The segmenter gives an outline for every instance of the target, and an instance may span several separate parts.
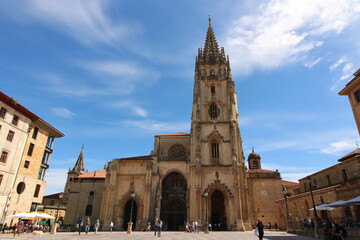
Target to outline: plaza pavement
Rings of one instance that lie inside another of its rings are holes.
[[[99,232],[95,235],[92,231],[87,235],[83,233],[79,234],[74,232],[70,232],[54,234],[44,233],[41,237],[32,235],[31,233],[22,234],[19,238],[14,239],[26,239],[49,240],[78,240],[82,239],[111,240],[117,239],[126,240],[136,240],[157,239],[180,240],[188,240],[192,239],[205,240],[239,240],[243,239],[250,240],[258,240],[258,237],[252,232],[248,231],[246,232],[212,232],[208,234],[204,234],[203,232],[198,233],[170,232],[162,232],[161,238],[155,238],[153,232],[133,232],[132,234],[128,234],[125,232]],[[280,231],[265,231],[264,240],[313,240],[316,238],[295,235]],[[7,233],[9,234],[0,234],[0,239],[13,239],[13,234]]]

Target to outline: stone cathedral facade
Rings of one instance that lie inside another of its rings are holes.
[[[191,125],[191,134],[179,133],[158,135],[154,136],[154,148],[150,155],[116,159],[108,163],[106,174],[100,217],[105,229],[112,220],[115,229],[126,229],[131,217],[133,223],[133,229],[144,229],[147,223],[157,218],[161,218],[164,223],[164,230],[183,230],[187,222],[197,221],[201,227],[206,222],[220,225],[220,230],[251,230],[249,203],[249,198],[245,165],[238,119],[238,108],[234,82],[232,78],[229,57],[225,55],[224,48],[219,48],[209,19],[209,23],[204,48],[199,48],[196,60]]]

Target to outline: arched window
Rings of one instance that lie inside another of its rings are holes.
[[[214,96],[215,96],[215,86],[211,86],[211,95]]]
[[[91,216],[92,214],[93,206],[91,205],[87,205],[86,207],[85,216]]]
[[[219,163],[219,145],[218,141],[214,140],[211,144],[211,159],[213,163]]]
[[[210,105],[209,110],[208,112],[211,118],[211,119],[215,119],[219,116],[220,112],[220,110],[217,106],[217,105],[213,103],[213,104]]]

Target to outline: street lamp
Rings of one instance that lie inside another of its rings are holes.
[[[205,220],[205,227],[204,232],[205,234],[209,234],[209,230],[208,215],[208,197],[207,199],[208,195],[208,191],[206,190],[203,194],[203,195],[205,198],[205,208],[206,212],[205,217],[206,215]]]
[[[60,194],[59,192],[58,198],[59,198],[57,211],[55,221],[56,223],[59,219],[59,210],[62,198],[63,198],[64,194],[62,191]]]
[[[128,227],[127,234],[131,234],[132,232],[132,224],[133,226],[132,219],[133,203],[135,195],[134,191],[132,191],[131,194],[131,206],[130,217],[130,221],[128,223]]]
[[[289,214],[288,210],[287,197],[288,197],[287,194],[287,190],[285,186],[283,186],[283,193],[285,201],[286,215],[286,223],[285,221],[286,227],[286,232],[288,232],[289,228]]]
[[[318,217],[317,213],[314,199],[312,189],[312,180],[310,176],[307,176],[306,179],[307,183],[309,184],[310,192],[312,200],[314,213],[315,218],[314,223],[314,234],[316,238],[320,238],[318,230]]]

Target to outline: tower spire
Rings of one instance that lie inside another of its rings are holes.
[[[208,26],[205,43],[203,49],[199,49],[198,57],[197,58],[197,62],[202,63],[209,64],[213,64],[221,62],[226,62],[225,54],[222,49],[219,48],[212,26],[212,20],[211,15],[209,15],[208,20]]]
[[[71,172],[77,175],[77,176],[81,174],[86,172],[85,168],[84,167],[84,145],[83,143],[81,151],[79,155],[75,165]]]

